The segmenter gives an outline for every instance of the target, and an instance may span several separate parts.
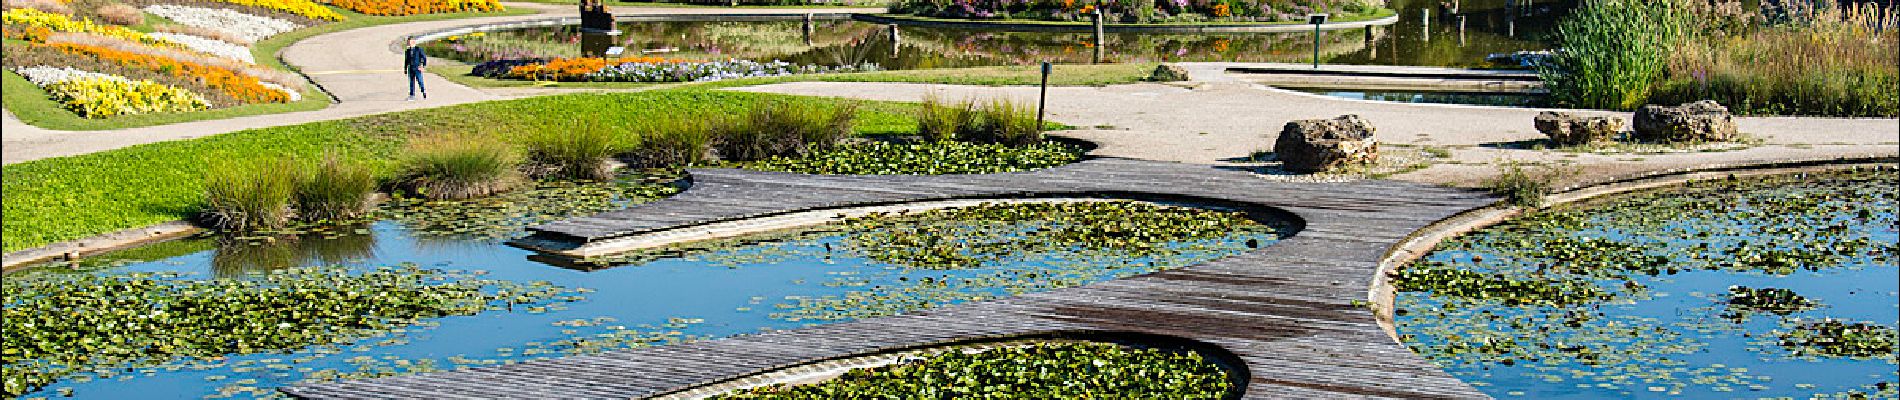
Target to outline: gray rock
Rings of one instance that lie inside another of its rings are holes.
[[[1186,69],[1177,65],[1169,64],[1160,64],[1154,71],[1149,78],[1149,80],[1159,82],[1168,82],[1185,81],[1189,80],[1189,75]]]
[[[1683,142],[1723,142],[1738,139],[1739,131],[1727,108],[1710,99],[1676,106],[1644,105],[1636,111],[1633,122],[1634,138],[1641,141],[1666,143]]]
[[[1283,163],[1282,169],[1295,172],[1320,172],[1351,164],[1373,163],[1378,157],[1377,141],[1373,139],[1374,127],[1357,115],[1344,115],[1333,119],[1298,120],[1287,123],[1280,134],[1274,147],[1274,152]]]
[[[1622,130],[1624,122],[1621,118],[1601,116],[1585,116],[1577,114],[1546,111],[1538,114],[1533,121],[1536,129],[1547,136],[1554,144],[1568,146],[1614,141],[1616,133]]]

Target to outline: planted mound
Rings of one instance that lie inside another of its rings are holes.
[[[939,142],[904,144],[877,142],[844,145],[832,150],[819,152],[801,158],[783,157],[772,158],[744,165],[747,169],[814,174],[905,175],[974,174],[1023,171],[1063,165],[1079,161],[1083,152],[1080,148],[1055,142],[1047,142],[1021,147],[993,144],[944,141]]]
[[[994,349],[973,354],[950,351],[919,360],[881,367],[853,370],[835,379],[817,384],[798,386],[773,385],[715,397],[721,399],[847,399],[870,398],[1042,398],[1047,399],[1126,398],[1221,399],[1232,387],[1225,371],[1196,353],[1130,348],[1112,344],[1064,343]]]
[[[5,280],[4,346],[5,394],[13,398],[54,383],[68,375],[86,373],[109,375],[118,370],[174,365],[194,359],[216,359],[233,355],[292,350],[311,345],[342,344],[435,317],[474,314],[493,307],[546,301],[561,291],[504,281],[476,280],[453,274],[404,266],[352,274],[342,269],[291,269],[243,280],[192,280],[176,274],[134,274],[112,275],[81,274],[10,277]]]

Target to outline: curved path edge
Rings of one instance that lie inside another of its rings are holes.
[[[1485,395],[1387,338],[1363,303],[1372,275],[1392,244],[1427,225],[1454,214],[1494,203],[1496,198],[1477,191],[1394,181],[1365,181],[1337,184],[1272,182],[1246,172],[1201,165],[1100,158],[1067,166],[1022,173],[944,176],[820,176],[721,169],[692,170],[693,187],[674,197],[585,219],[608,234],[619,234],[802,209],[954,198],[1102,195],[1124,198],[1152,198],[1265,208],[1290,213],[1304,222],[1304,228],[1272,246],[1184,268],[1001,299],[958,304],[907,314],[655,347],[620,350],[593,355],[525,361],[512,365],[380,379],[308,384],[281,388],[287,394],[310,399],[397,398],[640,398],[658,396],[774,370],[821,361],[956,342],[1080,332],[1122,333],[1177,338],[1217,346],[1238,356],[1248,373],[1245,398],[1481,398]]]

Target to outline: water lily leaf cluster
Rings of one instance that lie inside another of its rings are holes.
[[[603,182],[581,181],[541,181],[533,188],[513,191],[489,197],[464,200],[435,201],[417,198],[396,197],[374,212],[373,218],[399,220],[420,236],[438,236],[489,239],[510,239],[520,235],[526,227],[571,217],[618,209],[678,193],[681,188],[669,182],[677,180],[669,175],[645,180]]]
[[[1900,250],[1900,176],[1892,167],[1710,180],[1552,208],[1441,243],[1437,250],[1392,275],[1399,291],[1396,322],[1405,342],[1415,351],[1494,396],[1533,392],[1625,397],[1651,394],[1720,396],[1743,389],[1770,396],[1816,396],[1852,387],[1821,388],[1797,376],[1764,374],[1756,363],[1795,362],[1831,363],[1830,357],[1897,361],[1891,327],[1887,322],[1824,321],[1841,304],[1894,304],[1896,294],[1885,289],[1829,292],[1818,298],[1776,287],[1850,287],[1871,276],[1892,276]],[[1752,287],[1707,290],[1707,282],[1749,282]],[[1882,382],[1894,379],[1889,365],[1869,378]],[[1709,352],[1726,353],[1724,364],[1706,364]],[[1776,314],[1775,321],[1749,322],[1746,315]],[[1733,342],[1748,342],[1744,348],[1713,346]]]
[[[814,174],[904,175],[978,174],[1023,171],[1063,165],[1079,161],[1084,151],[1078,147],[1053,141],[1021,146],[1012,146],[1004,144],[943,141],[912,143],[895,143],[879,141],[848,144],[798,158],[778,157],[741,165],[746,169]]]
[[[851,219],[841,223],[857,234],[849,236],[849,246],[866,257],[893,264],[921,268],[955,269],[1071,248],[1112,251],[1133,256],[1165,255],[1196,249],[1196,242],[1238,235],[1276,236],[1288,228],[1255,221],[1240,213],[1130,201],[1088,201],[1035,203],[989,204],[902,214],[882,214]],[[1012,229],[995,229],[1008,225]]]
[[[288,351],[319,344],[342,344],[440,316],[467,315],[511,305],[545,303],[559,297],[564,290],[544,284],[475,279],[453,273],[400,265],[357,273],[341,268],[289,269],[242,279],[195,279],[175,273],[94,274],[36,274],[5,279],[4,346],[5,394],[10,397],[28,393],[74,374],[109,376],[117,371],[264,352]]]
[[[899,398],[1027,398],[1062,399],[1113,398],[1220,399],[1233,388],[1225,370],[1194,352],[1134,348],[1102,343],[1052,343],[1015,347],[1006,347],[973,353],[949,351],[888,366],[852,370],[835,379],[815,384],[795,386],[774,385],[721,395],[716,399],[876,399]]]

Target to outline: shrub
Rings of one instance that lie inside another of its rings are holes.
[[[639,141],[635,151],[630,154],[630,164],[646,168],[668,168],[693,166],[704,162],[715,134],[713,127],[707,121],[699,119],[671,118],[650,120],[640,128]]]
[[[1485,183],[1491,193],[1505,198],[1508,204],[1521,207],[1532,208],[1541,206],[1545,197],[1551,193],[1550,182],[1555,177],[1555,173],[1534,174],[1528,171],[1521,163],[1510,162],[1501,166],[1500,174]]]
[[[766,101],[755,103],[747,114],[726,124],[715,142],[715,147],[721,159],[735,161],[752,161],[775,157],[796,157],[833,148],[840,141],[852,134],[856,116],[856,104],[849,104],[833,107],[798,101]]]
[[[932,141],[948,141],[956,138],[958,130],[963,127],[973,125],[972,119],[977,115],[972,110],[973,104],[969,102],[950,104],[944,102],[934,94],[925,97],[918,114],[918,134],[925,139]]]
[[[1035,113],[1033,108],[1009,100],[994,100],[975,108],[976,117],[973,124],[959,130],[958,135],[961,140],[982,143],[997,143],[1016,146],[1023,146],[1042,142],[1041,127],[1037,126]]]
[[[539,178],[554,178],[604,180],[612,179],[612,172],[606,161],[622,148],[615,142],[618,135],[592,118],[576,118],[564,124],[555,124],[556,129],[537,132],[527,139],[527,159],[533,164],[530,175]]]
[[[1563,49],[1539,68],[1552,101],[1565,106],[1586,108],[1631,109],[1646,102],[1654,82],[1662,77],[1670,51],[1685,34],[1687,16],[1674,0],[1586,0],[1557,25],[1555,48]]]
[[[228,231],[246,231],[282,228],[288,220],[290,213],[290,204],[297,181],[296,166],[282,161],[244,164],[228,164],[211,168],[206,175],[206,208],[201,215],[204,222],[212,228]]]
[[[400,189],[431,199],[466,199],[486,196],[508,190],[520,182],[519,158],[511,147],[489,135],[459,134],[437,134],[420,137],[411,143],[400,163],[400,173],[397,182]]]
[[[135,7],[121,3],[111,3],[100,6],[95,9],[95,14],[102,20],[111,24],[123,26],[130,26],[142,24],[144,21],[144,15],[142,11]]]
[[[306,173],[301,174],[296,187],[294,201],[298,217],[309,221],[354,219],[363,216],[369,209],[369,200],[376,187],[376,182],[368,166],[345,160],[335,154],[326,154],[324,160]]]

